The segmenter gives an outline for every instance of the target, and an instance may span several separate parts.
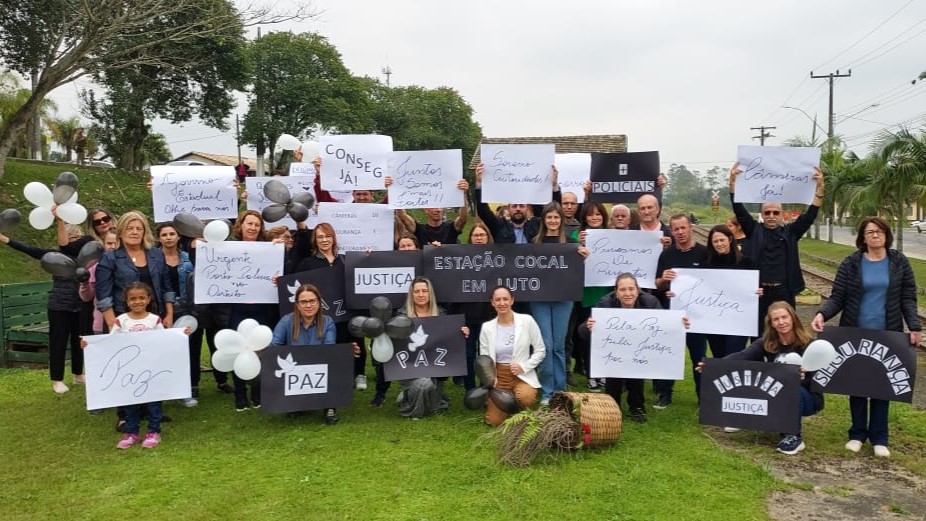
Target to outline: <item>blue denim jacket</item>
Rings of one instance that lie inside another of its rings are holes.
[[[175,288],[177,291],[175,297],[175,302],[179,303],[182,302],[188,305],[192,305],[192,300],[191,296],[187,295],[187,281],[189,274],[194,271],[194,267],[190,259],[189,253],[181,250],[179,253],[180,255],[180,261],[178,265],[178,272],[179,288]]]
[[[101,312],[112,308],[117,316],[126,312],[124,297],[125,288],[131,283],[139,280],[138,271],[124,248],[120,247],[101,256],[96,271],[96,283],[97,307]],[[146,253],[148,267],[151,277],[159,311],[163,313],[165,303],[175,301],[175,291],[171,283],[163,253],[158,248],[149,248]]]

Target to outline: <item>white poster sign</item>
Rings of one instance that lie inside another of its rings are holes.
[[[758,332],[758,318],[759,298],[756,292],[759,287],[759,274],[758,270],[675,268],[676,277],[671,283],[671,290],[674,294],[670,301],[670,309],[685,311],[690,321],[690,332],[699,333],[745,336],[756,336]]]
[[[679,380],[684,379],[686,345],[683,312],[667,310],[609,308],[593,308],[591,316],[596,320],[591,332],[590,372],[592,377]]]
[[[318,223],[326,222],[332,225],[336,233],[339,252],[374,250],[375,251],[390,251],[394,249],[394,211],[384,204],[368,203],[319,203]]]
[[[590,253],[584,262],[585,276],[585,287],[614,287],[617,276],[627,272],[634,274],[640,288],[655,288],[656,271],[659,257],[663,250],[661,242],[662,233],[657,231],[618,230],[601,229],[588,229],[585,244]]]
[[[289,164],[289,176],[293,177],[306,176],[312,176],[314,179],[315,173],[315,169],[314,164],[310,163],[294,162]]]
[[[266,207],[275,204],[265,197],[263,191],[264,184],[271,180],[276,180],[286,185],[291,194],[306,192],[314,194],[314,174],[303,176],[260,177],[246,178],[247,197],[246,201],[248,209],[260,212]],[[296,222],[287,215],[282,219],[273,223],[265,221],[264,225],[265,229],[283,225],[290,229],[296,229]],[[311,210],[309,222],[314,218],[315,211]]]
[[[415,266],[408,267],[354,268],[354,293],[359,294],[374,294],[378,295],[394,293],[406,293],[416,275]]]
[[[737,159],[741,173],[736,180],[734,201],[745,203],[765,203],[770,202],[811,204],[817,185],[812,178],[815,169],[820,163],[820,148],[811,147],[763,146],[738,146]]]
[[[160,330],[85,336],[88,345],[84,351],[86,378],[87,410],[93,410],[119,406],[186,398],[191,396],[188,337],[179,329]]]
[[[183,166],[157,165],[151,167],[152,195],[155,222],[171,222],[175,215],[182,212],[194,214],[202,220],[222,218],[236,218],[238,213],[237,194],[235,183],[236,173],[232,166]]]
[[[380,135],[331,135],[320,137],[321,177],[321,187],[326,190],[381,190],[385,188],[385,178],[392,149],[392,137]]]
[[[591,157],[591,153],[566,153],[555,155],[555,165],[558,171],[558,179],[561,191],[564,194],[570,192],[575,194],[579,203],[583,203],[585,195],[584,188],[584,184],[590,179]]]
[[[552,200],[552,169],[555,159],[555,144],[483,144],[480,149],[481,159],[484,166],[484,173],[482,179],[482,202],[503,203],[545,204]]]
[[[210,244],[203,241],[198,244],[195,268],[195,303],[278,303],[278,290],[272,283],[272,277],[283,275],[284,245],[264,242],[226,241]]]
[[[452,150],[420,151],[398,151],[391,154],[389,161],[389,175],[394,181],[388,189],[388,201],[391,208],[409,209],[414,208],[459,207],[463,205],[463,192],[457,188],[458,182],[463,178],[462,151],[458,149]]]

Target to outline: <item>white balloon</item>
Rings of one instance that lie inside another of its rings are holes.
[[[283,133],[277,140],[277,146],[282,150],[295,150],[301,146],[300,141],[295,137],[289,134]]]
[[[301,144],[301,149],[304,155],[303,162],[311,162],[315,158],[319,156],[320,152],[320,144],[316,141],[307,141]]]
[[[184,315],[174,321],[173,328],[183,329],[189,327],[191,333],[196,331],[198,328],[198,321],[194,316],[190,315]]]
[[[373,359],[381,363],[386,363],[391,360],[394,354],[394,349],[392,339],[385,334],[381,334],[381,335],[373,339],[371,351]]]
[[[261,367],[260,359],[258,358],[257,354],[252,351],[245,351],[238,354],[234,363],[234,371],[237,376],[243,380],[250,380],[259,376]]]
[[[59,217],[68,224],[82,224],[87,218],[88,213],[85,207],[79,204],[73,203],[64,203],[66,204],[59,205],[56,210]]]
[[[50,227],[54,222],[54,216],[49,208],[40,206],[33,209],[29,215],[29,222],[32,227],[38,230],[44,230]]]
[[[228,372],[233,370],[235,361],[239,353],[230,353],[216,350],[212,357],[212,365],[214,369],[223,372]]]
[[[251,329],[247,337],[248,348],[253,351],[258,351],[264,349],[271,343],[273,336],[273,331],[268,326],[260,325]]]
[[[802,361],[802,357],[799,353],[791,352],[779,356],[775,363],[778,363],[796,365],[801,365]]]
[[[72,203],[77,203],[78,201],[78,193],[75,191],[72,195],[65,203],[65,204]]]
[[[221,220],[216,220],[209,222],[204,228],[203,233],[203,237],[208,243],[223,242],[228,236],[230,231],[227,223]]]
[[[237,331],[229,329],[223,329],[218,332],[215,337],[215,343],[217,350],[229,353],[238,353],[246,350],[246,339]]]
[[[247,339],[253,329],[260,325],[255,319],[247,318],[240,322],[237,328],[237,332]]]
[[[835,348],[828,340],[818,339],[811,342],[804,351],[802,368],[806,371],[814,371],[819,370],[827,366],[836,358],[837,354]]]
[[[39,182],[34,181],[25,185],[23,192],[25,198],[30,202],[36,206],[50,208],[54,203],[53,195],[49,187]]]

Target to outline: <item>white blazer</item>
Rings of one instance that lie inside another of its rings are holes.
[[[539,327],[530,315],[513,313],[515,334],[512,362],[521,366],[524,372],[517,377],[535,388],[541,388],[535,369],[545,357],[546,351]],[[488,355],[493,361],[497,361],[495,344],[497,333],[497,317],[483,324],[479,340],[479,349],[480,355]],[[533,346],[533,354],[531,354],[531,346]]]

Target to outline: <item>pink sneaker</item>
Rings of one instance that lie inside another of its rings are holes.
[[[137,435],[125,433],[122,439],[118,442],[116,447],[119,449],[127,449],[139,442],[139,438]]]
[[[142,444],[143,448],[153,448],[159,445],[161,440],[160,434],[156,432],[148,432]]]

